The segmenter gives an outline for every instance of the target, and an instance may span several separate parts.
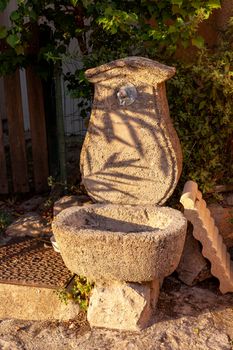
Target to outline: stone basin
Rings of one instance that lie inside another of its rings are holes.
[[[62,211],[55,219],[53,223],[53,231],[65,264],[72,272],[84,276],[93,281],[104,281],[113,280],[133,282],[143,282],[161,279],[170,274],[175,270],[179,262],[183,248],[186,231],[186,220],[180,211],[166,207],[150,206],[136,206],[103,204],[95,204],[85,207],[73,207]]]

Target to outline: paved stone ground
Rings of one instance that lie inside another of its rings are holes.
[[[12,320],[0,320],[0,350],[116,350],[229,350],[233,350],[233,293],[222,296],[218,291],[218,282],[213,279],[205,281],[194,287],[188,287],[180,282],[174,276],[166,279],[161,292],[154,322],[150,327],[140,333],[131,333],[114,331],[103,329],[95,329],[91,330],[83,314],[78,315],[77,319],[71,322],[43,322]],[[233,234],[226,237],[231,239],[229,247],[233,246]],[[233,206],[232,193],[228,205]],[[27,210],[33,210],[31,202],[27,206]],[[0,209],[5,209],[5,203],[0,203]],[[231,221],[224,219],[224,223],[229,225]]]
[[[39,322],[12,320],[0,320],[0,350],[7,350],[79,350],[174,350],[233,350],[233,294],[220,295],[217,286],[218,282],[212,279],[194,287],[188,287],[181,283],[174,276],[166,279],[160,295],[157,312],[153,324],[148,328],[140,333],[133,333],[113,331],[104,329],[90,329],[84,315],[79,315],[75,321],[63,323]]]

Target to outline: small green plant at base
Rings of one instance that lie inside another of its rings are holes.
[[[43,205],[45,209],[48,209],[52,207],[53,205],[53,200],[51,198],[47,198]]]
[[[193,329],[193,332],[197,335],[199,336],[200,332],[200,329],[197,327]]]
[[[69,300],[79,304],[80,308],[85,311],[87,311],[88,306],[91,293],[92,290],[94,286],[94,283],[88,281],[85,277],[76,275],[74,278],[72,287],[70,289],[62,288],[57,291],[57,294],[60,300],[66,304],[67,304]]]
[[[12,216],[8,213],[4,211],[0,211],[0,234],[4,232],[4,231],[7,227],[8,226],[10,225],[13,220]]]
[[[83,185],[79,184],[66,183],[59,181],[57,181],[54,177],[50,176],[49,176],[47,180],[48,182],[48,186],[51,187],[52,191],[56,186],[57,188],[59,187],[61,188],[61,192],[62,194],[71,195],[80,195],[87,194],[85,189]]]
[[[57,290],[56,293],[58,296],[59,300],[63,303],[67,305],[68,304],[68,300],[72,298],[69,298],[69,294],[65,288],[61,288]]]
[[[53,187],[55,184],[55,180],[53,176],[49,176],[47,179],[48,185],[49,187]]]
[[[230,214],[229,223],[233,225],[233,211],[230,211]]]

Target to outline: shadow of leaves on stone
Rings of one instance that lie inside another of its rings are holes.
[[[166,125],[166,121],[162,119],[162,113],[169,113],[167,107],[166,111],[161,111],[160,106],[161,102],[151,87],[152,94],[139,91],[138,100],[131,106],[119,106],[114,88],[112,93],[107,97],[98,96],[98,90],[96,93],[91,118],[88,129],[86,145],[83,152],[82,167],[85,162],[88,170],[85,176],[85,183],[90,193],[95,193],[94,197],[99,201],[108,202],[107,197],[116,196],[120,198],[130,197],[136,201],[142,198],[143,189],[146,181],[149,186],[155,187],[160,180],[150,163],[155,161],[159,172],[168,184],[164,194],[158,204],[162,203],[169,193],[175,181],[177,172],[177,167],[172,142],[168,137],[166,133],[166,128],[170,131],[171,125]],[[135,187],[132,191],[127,191],[128,186]],[[89,147],[91,141],[93,147]],[[148,139],[150,146],[148,148]],[[103,83],[100,87],[104,87]],[[105,193],[102,197],[101,193]],[[101,143],[102,149],[99,146]]]

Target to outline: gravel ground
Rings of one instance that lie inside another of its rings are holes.
[[[90,329],[84,314],[79,314],[76,320],[64,323],[52,322],[42,322],[15,320],[0,320],[0,350],[6,350],[88,350],[98,350],[102,349],[111,350],[222,350],[233,350],[233,294],[221,295],[218,291],[216,280],[212,279],[194,287],[188,287],[181,283],[174,277],[169,277],[165,281],[161,291],[156,314],[151,326],[139,333],[122,332],[103,329]]]

